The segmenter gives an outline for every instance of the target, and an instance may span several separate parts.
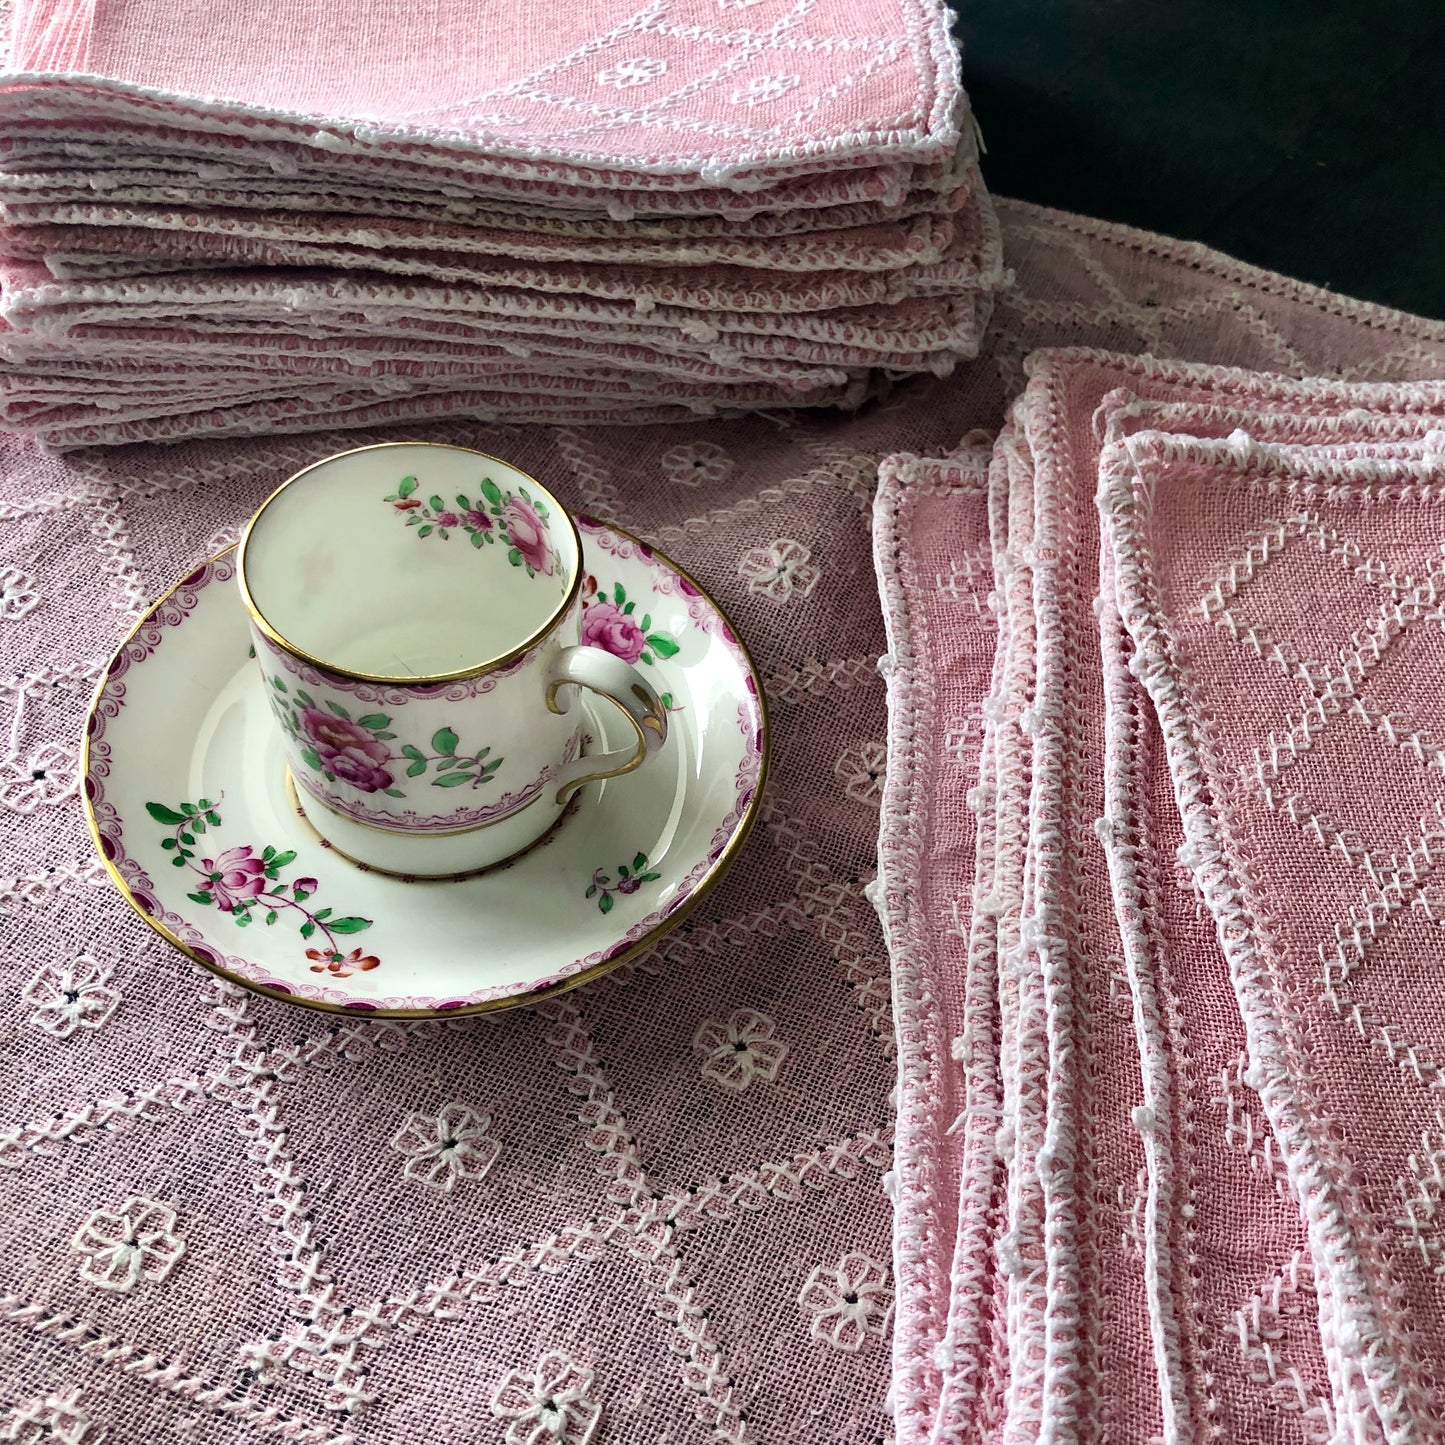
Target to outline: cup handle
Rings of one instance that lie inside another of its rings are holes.
[[[656,693],[636,668],[601,648],[581,644],[561,649],[550,670],[546,694],[547,706],[552,713],[565,714],[570,708],[571,695],[561,691],[570,685],[588,689],[612,702],[629,720],[636,732],[635,745],[606,753],[580,758],[565,768],[559,776],[555,802],[562,804],[587,783],[620,776],[637,768],[665,743],[668,727],[666,710]]]

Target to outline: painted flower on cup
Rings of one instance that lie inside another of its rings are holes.
[[[425,499],[416,494],[419,484],[416,476],[406,476],[384,500],[406,516],[406,525],[416,528],[419,539],[434,535],[445,541],[457,530],[466,534],[476,549],[495,543],[500,535],[507,544],[510,564],[526,569],[529,577],[554,575],[557,561],[550,542],[548,508],[533,496],[525,488],[503,491],[488,477],[481,481],[477,498],[458,493],[451,502],[436,493]]]
[[[272,674],[270,698],[273,710],[289,736],[297,743],[304,764],[333,783],[341,782],[367,793],[381,792],[396,799],[406,796],[396,784],[399,771],[412,779],[434,770],[432,786],[450,788],[470,784],[474,789],[491,780],[505,759],[492,757],[490,746],[470,754],[460,749],[460,737],[447,726],[432,735],[429,751],[409,742],[398,744],[388,714],[370,712],[355,719],[340,703],[328,698],[324,708],[305,690]]]
[[[634,856],[631,865],[623,864],[616,869],[617,876],[614,880],[608,871],[600,868],[594,871],[591,883],[585,894],[587,899],[597,898],[599,910],[604,914],[609,913],[615,905],[614,894],[629,895],[637,892],[643,884],[661,879],[661,873],[649,870],[647,854],[639,852]]]
[[[653,626],[651,614],[638,612],[636,602],[629,599],[621,583],[616,583],[610,592],[599,588],[596,578],[585,576],[582,590],[583,604],[580,641],[585,645],[596,646],[632,664],[640,662],[651,664],[657,659],[675,656],[681,649],[673,634]]]
[[[296,851],[264,847],[259,856],[252,845],[235,845],[219,851],[214,857],[197,858],[197,837],[222,826],[219,803],[205,798],[172,806],[152,801],[145,804],[148,814],[171,831],[160,843],[175,868],[188,869],[196,878],[187,898],[230,915],[238,927],[247,927],[259,917],[268,928],[285,917],[299,923],[300,938],[319,941],[305,951],[313,972],[324,972],[342,978],[379,966],[380,959],[355,948],[347,955],[337,939],[372,928],[372,920],[356,916],[335,917],[333,907],[313,908],[309,905],[320,887],[317,879],[306,875],[286,882],[281,873],[296,860]]]

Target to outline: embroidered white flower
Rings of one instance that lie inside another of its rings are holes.
[[[856,801],[877,806],[881,803],[882,785],[885,776],[886,748],[882,743],[865,743],[842,754],[835,765],[835,773],[842,785],[847,796]]]
[[[31,611],[40,601],[39,593],[35,589],[35,578],[14,567],[7,567],[0,571],[0,618],[15,619]]]
[[[811,594],[821,577],[821,570],[812,563],[810,550],[794,539],[780,538],[767,547],[754,547],[744,554],[738,568],[740,578],[748,583],[750,591],[781,605],[796,595],[805,598]]]
[[[798,1304],[810,1317],[810,1335],[850,1354],[860,1352],[870,1335],[882,1338],[886,1334],[893,1307],[893,1292],[887,1285],[888,1267],[860,1252],[852,1252],[844,1256],[836,1268],[820,1266],[813,1271],[798,1298]]]
[[[988,589],[992,586],[993,572],[991,556],[985,551],[974,551],[951,563],[948,573],[940,571],[935,575],[935,583],[941,595],[950,601],[968,606],[981,616],[985,610]]]
[[[436,1117],[413,1111],[407,1116],[390,1146],[409,1158],[404,1170],[406,1177],[443,1192],[452,1192],[461,1180],[480,1180],[490,1171],[501,1151],[501,1144],[487,1133],[492,1121],[490,1115],[477,1113],[466,1105],[455,1102],[446,1105]]]
[[[630,57],[620,61],[614,66],[599,73],[597,79],[599,84],[620,89],[630,88],[646,84],[665,73],[668,67],[665,60],[652,57]]]
[[[530,1378],[513,1369],[504,1377],[490,1405],[496,1417],[510,1421],[505,1434],[506,1445],[591,1445],[601,1419],[602,1408],[588,1397],[594,1382],[594,1370],[579,1367],[562,1351],[549,1351],[540,1358]]]
[[[80,1404],[82,1392],[77,1386],[63,1396],[57,1394],[18,1403],[0,1422],[0,1442],[8,1442],[12,1445],[99,1445],[108,1431],[95,1425]]]
[[[696,1031],[693,1041],[694,1054],[702,1061],[702,1075],[730,1091],[742,1094],[757,1077],[769,1082],[774,1081],[788,1050],[787,1045],[773,1037],[777,1027],[770,1017],[751,1009],[741,1009],[732,1013],[726,1023],[708,1019]]]
[[[77,788],[77,761],[74,747],[51,741],[41,745],[23,761],[10,764],[0,790],[0,802],[14,811],[23,814],[33,813],[38,807],[56,804],[72,796]]]
[[[86,955],[65,964],[47,964],[27,983],[21,993],[22,1000],[35,1008],[28,1021],[55,1037],[68,1039],[78,1027],[96,1031],[108,1021],[120,1002],[120,994],[108,985],[110,970]]]
[[[72,1248],[84,1257],[80,1269],[81,1277],[100,1288],[127,1293],[143,1280],[155,1284],[165,1279],[185,1252],[185,1244],[175,1232],[176,1210],[144,1196],[132,1196],[116,1211],[96,1209],[73,1238]]]
[[[692,444],[675,446],[664,452],[659,459],[663,470],[674,481],[685,486],[696,486],[705,482],[711,484],[725,480],[734,471],[734,463],[724,449],[712,442],[700,442]]]
[[[754,77],[748,85],[731,93],[730,102],[735,105],[745,105],[750,108],[776,100],[798,86],[801,78],[797,75],[773,74]]]

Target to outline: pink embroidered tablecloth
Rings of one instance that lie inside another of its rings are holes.
[[[947,1312],[921,1305],[915,1282],[951,1275],[960,1220],[921,1168],[960,1149],[954,1099],[929,1091],[921,1052],[962,1034],[946,979],[967,914],[931,913],[896,982],[902,1051],[896,1059],[887,953],[869,900],[885,770],[884,629],[870,561],[870,509],[880,461],[891,454],[946,455],[976,426],[999,427],[1028,350],[1060,340],[1302,371],[1414,375],[1445,356],[1445,327],[1343,301],[1179,244],[1004,202],[1000,210],[1016,286],[1002,297],[985,357],[951,378],[910,383],[851,421],[805,415],[624,430],[451,424],[426,431],[514,458],[580,508],[644,533],[696,573],[727,608],[758,657],[773,714],[776,773],[758,833],[723,887],[679,933],[627,971],[540,1008],[445,1026],[327,1022],[219,987],[143,929],[94,866],[73,792],[78,724],[99,666],[131,618],[193,559],[223,543],[276,481],[357,434],[194,443],[48,458],[13,440],[0,449],[0,635],[8,742],[0,782],[7,860],[0,884],[0,1237],[0,1438],[133,1445],[169,1438],[230,1442],[731,1442],[912,1440],[949,1357],[934,1352]],[[956,698],[962,714],[946,767],[968,775],[988,678],[976,649]],[[991,561],[974,551],[937,560],[955,594],[988,600]],[[1134,1218],[1134,1193],[1094,1201],[1111,1230]],[[965,887],[967,824],[947,834],[950,874]],[[892,1406],[890,1340],[898,1298],[908,1308]],[[975,1322],[996,1357],[994,1316],[964,1309],[955,1328]],[[907,1119],[894,1156],[894,1088]]]

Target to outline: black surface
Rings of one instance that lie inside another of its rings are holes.
[[[1317,3],[1251,3],[1247,0],[954,0],[968,88],[987,148],[983,170],[992,191],[1203,242],[1242,259],[1360,297],[1445,318],[1445,0],[1321,0]]]

